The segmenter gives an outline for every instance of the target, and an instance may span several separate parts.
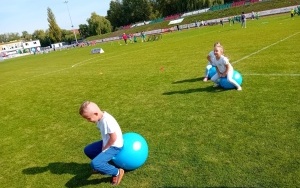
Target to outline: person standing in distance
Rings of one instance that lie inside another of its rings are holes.
[[[242,28],[246,28],[246,17],[244,12],[242,12],[241,17],[241,22]]]
[[[127,45],[127,38],[128,38],[126,34],[124,32],[122,36],[122,37],[126,45]]]

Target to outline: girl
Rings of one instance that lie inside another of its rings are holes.
[[[240,90],[241,92],[242,88],[233,78],[232,79],[234,70],[232,66],[229,62],[228,58],[223,55],[223,47],[220,45],[219,45],[214,48],[215,61],[213,61],[213,65],[216,66],[217,72],[211,79],[215,84],[214,87],[220,86],[218,84],[219,77],[227,77],[228,82],[232,83],[237,89],[239,92]]]

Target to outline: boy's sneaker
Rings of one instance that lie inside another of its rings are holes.
[[[238,91],[242,91],[242,87],[238,87],[237,89]]]
[[[115,185],[119,185],[122,179],[124,174],[124,170],[120,168],[119,171],[119,172],[118,176],[113,176],[112,179],[112,185],[117,186]]]

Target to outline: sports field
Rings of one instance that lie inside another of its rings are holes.
[[[1,95],[0,118],[0,183],[1,187],[57,188],[62,187],[110,187],[110,177],[90,174],[89,159],[83,154],[83,148],[88,144],[101,138],[95,126],[78,115],[78,108],[83,101],[90,100],[98,103],[103,110],[107,111],[117,119],[123,132],[137,132],[144,136],[149,146],[149,156],[145,164],[139,169],[126,173],[119,187],[293,187],[300,187],[300,51],[299,47],[300,35],[300,15],[291,20],[289,13],[255,20],[247,20],[247,29],[242,29],[239,24],[205,27],[164,34],[162,40],[125,45],[121,45],[117,42],[107,43],[89,47],[58,51],[47,54],[34,55],[6,60],[0,63],[0,91]],[[232,64],[243,76],[243,91],[227,90],[212,87],[212,83],[202,81],[207,62],[206,57],[216,41],[221,41]],[[105,54],[90,54],[90,50],[96,47],[104,48]]]

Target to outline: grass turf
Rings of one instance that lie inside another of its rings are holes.
[[[94,125],[87,122],[78,115],[79,105],[85,100],[93,100],[117,119],[124,133],[133,131],[142,134],[147,140],[149,147],[149,156],[145,165],[134,171],[126,173],[122,182],[122,187],[300,187],[299,116],[300,109],[299,104],[300,52],[298,47],[300,39],[300,17],[290,18],[289,13],[247,22],[247,29],[243,29],[237,24],[230,27],[227,23],[225,27],[215,26],[187,30],[164,35],[160,41],[122,45],[116,42],[96,45],[104,49],[104,54],[90,55],[91,47],[59,51],[53,53],[10,59],[0,63],[0,90],[1,94],[0,113],[1,149],[0,168],[0,183],[2,187],[110,187],[109,177],[90,174],[89,161],[82,151],[85,145],[100,138]],[[243,91],[217,89],[212,87],[212,82],[201,82],[206,64],[206,56],[216,41],[221,42],[235,69],[243,75]]]

